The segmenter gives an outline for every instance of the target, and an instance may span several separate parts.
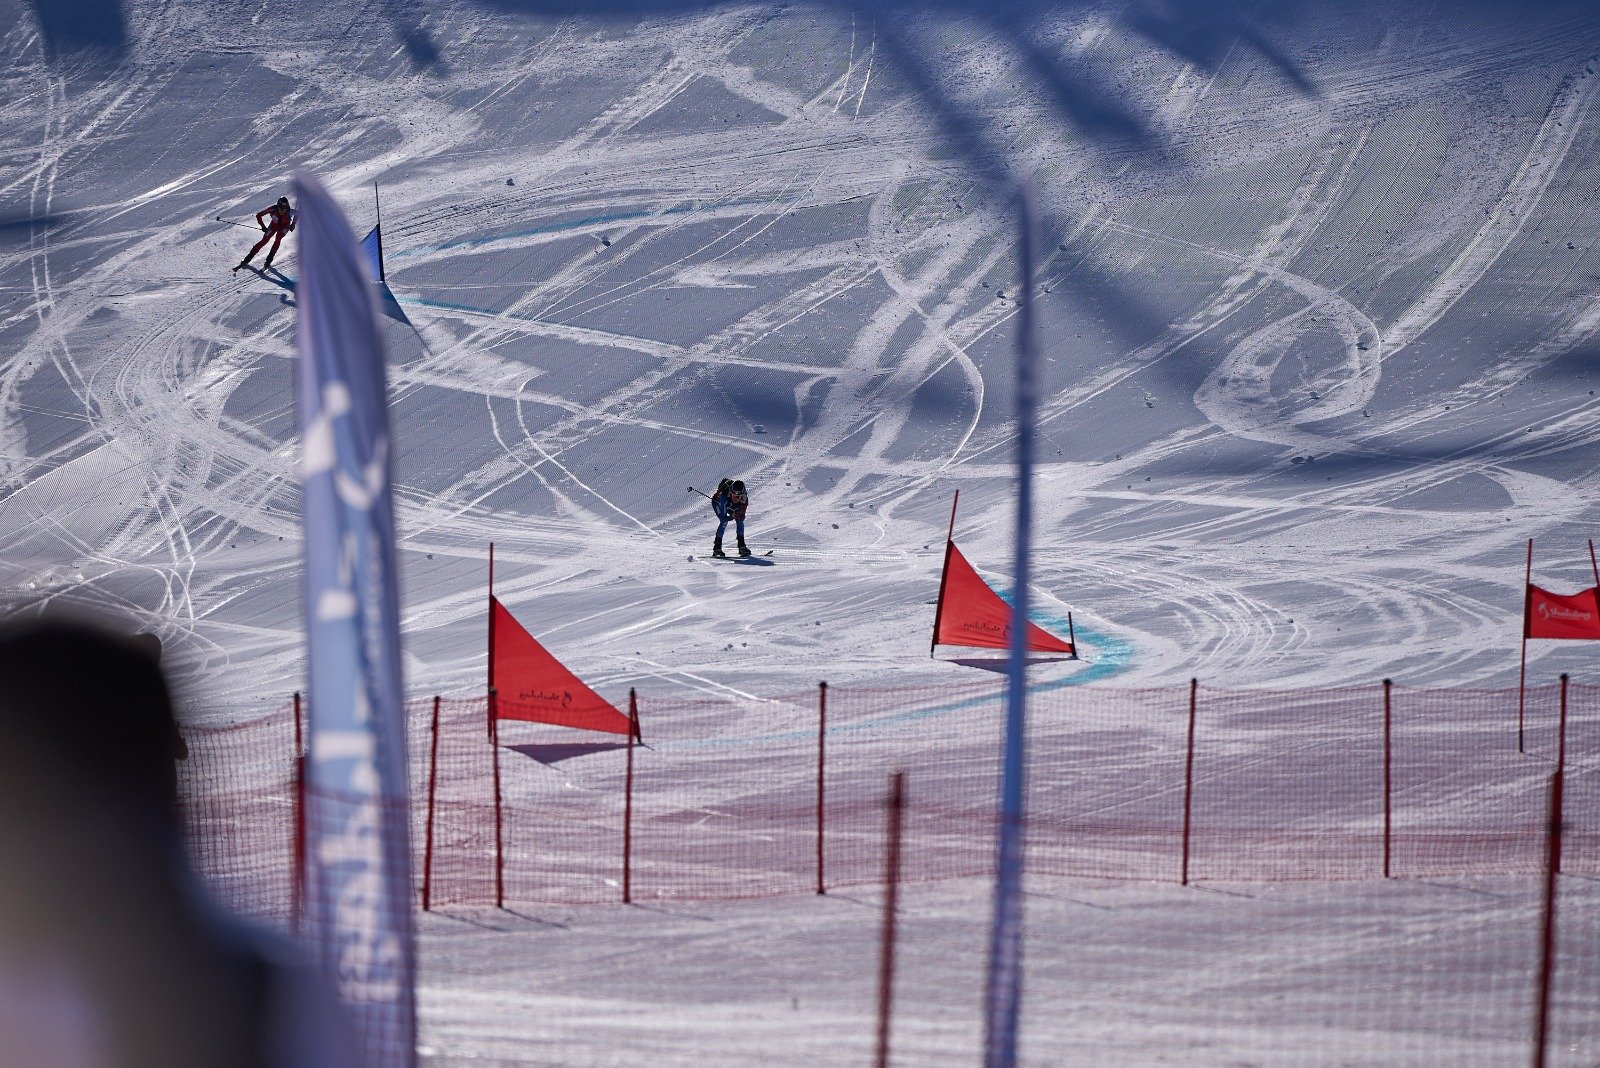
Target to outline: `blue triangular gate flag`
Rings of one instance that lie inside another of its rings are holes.
[[[382,252],[381,225],[375,227],[360,241],[360,248],[370,267],[371,280],[375,282],[382,282],[386,280]]]

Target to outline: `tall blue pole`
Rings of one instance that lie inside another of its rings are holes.
[[[1022,952],[1022,888],[1025,852],[1025,774],[1027,621],[1029,617],[1029,581],[1032,480],[1036,398],[1035,372],[1036,354],[1033,290],[1034,262],[1034,218],[1031,192],[1024,186],[1018,197],[1019,245],[1018,323],[1016,381],[1016,441],[1017,493],[1012,624],[1009,631],[1009,655],[1005,738],[1004,742],[992,931],[986,991],[985,1068],[1014,1068],[1017,1058],[1017,1037],[1021,992]]]

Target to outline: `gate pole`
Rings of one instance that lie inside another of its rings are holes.
[[[1519,676],[1518,743],[1518,753],[1525,753],[1524,737],[1525,713],[1526,656],[1529,622],[1529,588],[1531,584],[1531,570],[1533,554],[1533,539],[1529,537],[1527,547],[1527,563],[1525,577],[1523,627]]]

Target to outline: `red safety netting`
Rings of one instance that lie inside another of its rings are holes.
[[[1600,1053],[1594,1010],[1596,874],[1600,874],[1600,686],[1567,690],[1563,836],[1550,968],[1542,956],[1550,784],[1562,747],[1560,686],[1528,689],[1518,751],[1518,691],[1426,690],[1378,686],[1313,691],[1039,688],[1030,699],[1028,873],[1106,879],[1093,894],[1040,888],[1028,897],[1030,978],[1022,1028],[1030,1047],[1059,1061],[1146,1063],[1202,1048],[1224,1060],[1295,1065],[1504,1063],[1525,1058],[1535,1037],[1542,976],[1548,976],[1547,1064],[1593,1064]],[[641,699],[642,745],[634,745],[630,815],[627,738],[502,719],[494,747],[486,698],[413,701],[408,709],[416,902],[431,907],[733,899],[851,887],[851,901],[870,905],[885,877],[885,792],[893,769],[907,773],[900,880],[922,885],[902,898],[900,1011],[929,1025],[980,1002],[988,917],[947,879],[991,874],[1004,686],[990,679],[951,687],[827,690],[776,698]],[[230,906],[284,926],[299,922],[295,713],[291,704],[247,722],[189,729],[184,792],[195,864]],[[857,929],[825,985],[805,991],[843,1019],[872,992],[854,981],[874,973],[875,937]],[[474,981],[448,947],[436,946],[422,964],[435,981]],[[432,1007],[430,1042],[463,1042],[448,1000]],[[550,1033],[539,1049],[581,1059],[593,1036]],[[370,1038],[400,1048],[405,1028],[377,1013]],[[1213,904],[1191,909],[1194,883]]]
[[[377,941],[376,933],[414,930],[415,913],[408,902],[372,892],[365,880],[331,881],[328,868],[309,864],[302,890],[296,895],[290,912],[298,940],[339,994],[368,1065],[414,1064],[416,1047],[415,978],[419,971],[415,957],[407,963],[407,953],[416,953],[416,940]],[[306,794],[305,817],[309,841],[325,843],[337,865],[352,847],[374,850],[380,857],[405,857],[399,843],[390,838],[391,817],[410,809],[408,800],[376,801],[369,796],[330,791]]]
[[[497,751],[491,744],[486,698],[442,700],[414,701],[409,709],[416,887],[430,905],[600,901],[633,900],[756,897],[880,880],[881,796],[890,770],[908,772],[904,875],[914,882],[990,872],[1004,687],[987,681],[949,687],[829,690],[822,806],[818,806],[819,692],[776,698],[640,699],[644,744],[633,749],[632,810],[626,873],[624,847],[629,748],[624,737],[502,720]],[[1068,686],[1039,691],[1030,699],[1028,868],[1039,874],[1175,881],[1268,881],[1538,873],[1542,868],[1544,790],[1557,755],[1560,689],[1551,684],[1526,691],[1524,750],[1517,751],[1517,691],[1393,689],[1389,692],[1386,771],[1384,686],[1308,691],[1195,691],[1192,763],[1188,687],[1122,691]],[[294,714],[287,706],[250,722],[191,730],[184,779],[195,861],[227,902],[250,914],[288,918],[295,876]],[[1571,686],[1568,697],[1566,872],[1600,875],[1599,687]]]
[[[189,757],[180,766],[179,780],[193,865],[225,905],[237,911],[281,924],[289,923],[295,866],[297,809],[295,793],[297,738],[293,706],[287,703],[274,711],[229,725],[184,728]]]

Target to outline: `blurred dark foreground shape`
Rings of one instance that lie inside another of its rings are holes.
[[[329,986],[296,960],[294,949],[244,925],[214,905],[192,874],[185,854],[173,762],[183,753],[168,689],[150,644],[83,620],[55,619],[0,625],[0,1035],[0,1068],[174,1068],[347,1066],[358,1064],[348,1026]]]

